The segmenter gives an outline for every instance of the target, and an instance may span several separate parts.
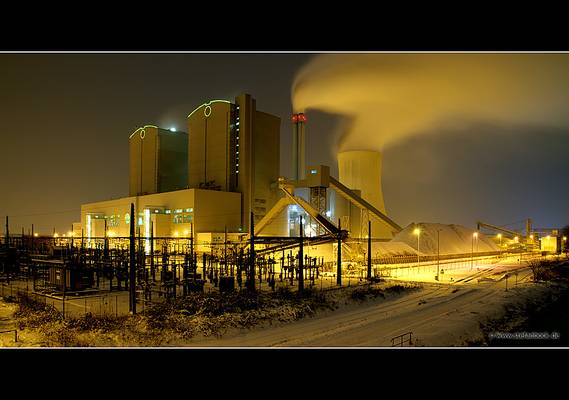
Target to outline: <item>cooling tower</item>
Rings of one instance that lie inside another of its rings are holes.
[[[360,193],[361,197],[384,214],[386,214],[381,185],[381,153],[374,151],[347,151],[338,153],[339,181],[350,189]],[[365,213],[361,213],[359,208],[342,201],[342,205],[338,204],[337,215],[350,225],[351,237],[365,237],[367,234],[367,218]],[[387,225],[372,218],[372,237],[377,238],[392,239],[391,229]]]

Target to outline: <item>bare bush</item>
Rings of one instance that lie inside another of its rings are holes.
[[[552,268],[552,262],[545,260],[529,260],[529,266],[532,272],[532,277],[534,282],[548,281],[554,278],[554,274]]]

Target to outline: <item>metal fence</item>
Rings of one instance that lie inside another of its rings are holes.
[[[97,317],[126,315],[129,314],[128,293],[124,292],[113,292],[95,295],[81,296],[68,296],[64,297],[35,292],[30,287],[26,288],[25,283],[18,281],[13,281],[9,283],[0,283],[0,294],[3,298],[10,297],[15,301],[19,301],[22,297],[27,297],[37,303],[53,307],[61,313],[64,318],[69,317],[80,317],[90,314]],[[145,301],[140,301],[144,310]]]

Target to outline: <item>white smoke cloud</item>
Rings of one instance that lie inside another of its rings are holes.
[[[474,121],[556,126],[569,126],[569,54],[328,54],[316,56],[297,74],[292,91],[292,100],[295,113],[312,109],[345,115],[351,119],[349,127],[340,140],[339,150],[372,149],[379,150],[415,135],[435,131],[439,128],[465,129]]]

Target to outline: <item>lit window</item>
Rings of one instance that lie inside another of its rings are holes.
[[[311,174],[317,174],[318,171],[315,169],[313,169],[309,172],[311,172]]]

